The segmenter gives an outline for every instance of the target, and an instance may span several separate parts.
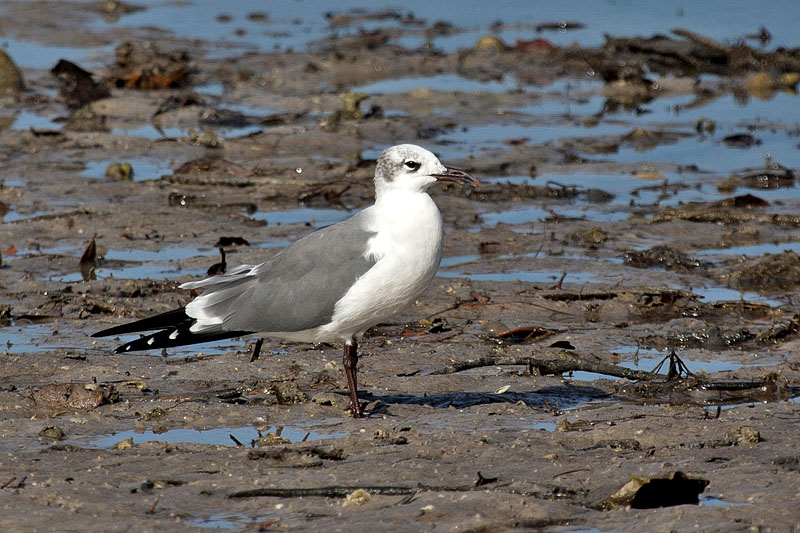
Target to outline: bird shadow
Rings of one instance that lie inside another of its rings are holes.
[[[565,410],[576,408],[603,399],[608,399],[611,395],[606,391],[592,387],[564,386],[547,387],[536,391],[522,392],[488,393],[482,392],[461,392],[417,395],[401,394],[395,394],[379,396],[369,393],[362,393],[359,398],[372,402],[377,402],[376,410],[381,411],[381,404],[390,405],[425,405],[438,408],[465,408],[479,405],[505,403],[517,403],[521,402],[530,407]]]

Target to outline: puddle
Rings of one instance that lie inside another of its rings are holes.
[[[511,429],[516,430],[531,430],[538,431],[555,432],[557,423],[556,421],[537,422],[531,423],[525,419],[520,419],[521,424],[517,425],[512,421],[505,423],[499,423],[495,425],[489,424],[480,427],[476,427],[474,431],[488,431],[507,430]]]
[[[26,182],[20,180],[8,178],[2,178],[0,181],[0,188],[5,187],[9,187],[9,188],[13,187],[18,188],[27,186]]]
[[[573,5],[554,0],[539,1],[534,8],[514,2],[492,4],[488,13],[486,4],[473,0],[454,10],[449,4],[417,0],[406,0],[399,11],[397,4],[387,1],[370,4],[369,9],[376,12],[387,9],[403,14],[410,12],[424,18],[428,26],[439,20],[449,21],[460,30],[433,38],[432,47],[450,52],[473,47],[482,35],[495,35],[511,45],[518,39],[544,38],[559,46],[568,46],[575,42],[585,46],[601,46],[607,35],[629,35],[632,27],[637,35],[668,34],[671,28],[680,27],[732,45],[761,26],[768,27],[773,39],[766,48],[789,47],[796,41],[796,28],[792,17],[786,17],[796,8],[792,0],[779,0],[766,9],[756,3],[737,5],[736,9],[720,10],[716,3],[685,3],[672,0],[656,4],[607,2]],[[424,27],[395,20],[358,19],[354,24],[332,28],[326,13],[343,14],[351,13],[353,9],[343,9],[339,0],[323,0],[303,4],[301,10],[296,2],[270,3],[267,18],[249,17],[260,8],[250,2],[228,2],[223,5],[213,0],[195,0],[191,2],[147,2],[145,10],[122,15],[118,20],[108,20],[98,15],[92,17],[87,29],[103,34],[117,34],[125,27],[144,39],[158,27],[173,36],[193,40],[200,34],[213,45],[208,57],[220,58],[250,50],[303,50],[316,41],[333,36],[342,37],[378,29],[394,29],[393,44],[415,49],[431,47]],[[26,68],[49,69],[60,59],[68,59],[90,70],[102,66],[113,53],[113,45],[85,48],[44,45],[5,35],[1,45],[17,64]],[[563,20],[582,22],[586,26],[578,29],[535,32],[534,22],[557,22]],[[220,21],[217,16],[224,13],[229,16],[228,21]],[[499,26],[489,26],[496,21],[502,22]],[[0,14],[7,11],[0,5]]]
[[[543,422],[539,423],[535,423],[528,426],[529,429],[542,430],[546,431],[551,432],[555,431],[557,424],[556,422]]]
[[[575,205],[583,206],[582,216],[592,220],[622,220],[627,217],[630,210],[645,205],[674,206],[690,202],[714,201],[730,195],[721,195],[707,177],[693,174],[664,173],[662,178],[655,180],[643,180],[632,174],[608,174],[578,172],[569,174],[542,173],[534,177],[517,175],[482,179],[487,183],[509,183],[519,185],[544,186],[575,188],[579,190],[598,189],[614,195],[607,203],[589,203],[584,200],[577,199],[572,201]],[[552,201],[551,206],[557,214],[561,215],[563,204],[568,200]],[[668,184],[668,190],[665,196],[662,185],[665,179]],[[669,190],[669,185],[679,185],[678,190]],[[602,211],[610,208],[615,208],[609,213]]]
[[[47,117],[28,110],[22,110],[15,115],[13,124],[11,125],[11,129],[16,131],[33,129],[36,130],[60,130],[63,125],[52,121],[52,119],[56,117]]]
[[[224,85],[219,82],[215,82],[204,85],[199,85],[194,87],[194,91],[200,94],[212,96],[222,96],[225,91]]]
[[[775,363],[763,362],[746,363],[725,361],[704,361],[691,359],[681,354],[681,359],[693,374],[733,371],[751,367],[770,366]],[[670,353],[652,349],[638,349],[638,355],[635,360],[628,360],[616,362],[621,367],[637,370],[651,371]],[[571,374],[572,380],[585,381],[591,381],[598,379],[622,380],[623,378],[590,372],[582,371],[576,371]],[[625,354],[633,357],[637,352],[637,347],[620,347],[609,351],[621,355]],[[661,368],[660,373],[665,374],[668,368],[668,360]]]
[[[499,223],[514,225],[519,225],[545,221],[553,218],[553,214],[561,218],[572,218],[603,222],[609,222],[626,220],[631,214],[614,210],[601,211],[592,206],[578,207],[554,202],[546,207],[533,206],[521,207],[516,207],[497,212],[487,212],[480,215],[483,221],[483,227],[494,227]]]
[[[21,212],[17,209],[10,209],[3,217],[3,223],[16,222],[31,219],[35,219],[35,218],[53,213],[53,211],[47,210],[34,210],[28,211],[27,209]]]
[[[151,124],[147,124],[131,128],[125,128],[119,127],[110,129],[112,134],[125,136],[140,137],[153,140],[165,138],[179,138],[188,136],[188,130],[180,128],[157,128]]]
[[[564,272],[546,271],[520,271],[516,271],[497,273],[478,273],[446,272],[438,271],[437,276],[447,278],[467,278],[474,281],[509,282],[516,281],[532,283],[554,283],[558,282]],[[564,284],[585,284],[600,280],[602,276],[596,274],[579,272],[577,273],[569,273],[564,280]],[[619,277],[615,275],[615,280]]]
[[[231,530],[244,528],[249,531],[251,526],[253,531],[262,530],[257,527],[260,524],[271,523],[277,519],[277,515],[271,514],[265,514],[253,517],[247,515],[243,512],[227,512],[212,515],[206,518],[193,518],[183,519],[184,523],[194,527],[201,528]]]
[[[217,108],[218,109],[239,113],[249,117],[262,117],[280,113],[279,109],[259,107],[243,103],[235,103],[221,102]]]
[[[182,247],[170,247],[155,251],[140,250],[136,249],[120,250],[111,249],[106,252],[105,259],[109,260],[124,261],[146,261],[183,260],[198,257],[217,256],[219,253],[216,248],[207,249],[203,249],[192,247]]]
[[[794,42],[796,28],[785,14],[793,12],[792,0],[779,1],[767,9],[755,4],[737,4],[737,9],[721,10],[716,3],[682,3],[672,0],[656,4],[605,2],[574,5],[552,0],[536,3],[535,21],[574,20],[586,24],[584,28],[567,31],[534,32],[531,21],[534,13],[531,7],[514,2],[492,4],[489,12],[485,3],[469,2],[457,10],[448,4],[418,0],[408,0],[402,4],[401,14],[411,12],[425,18],[428,26],[438,20],[445,20],[464,29],[434,38],[433,46],[448,51],[473,47],[477,39],[484,34],[495,34],[511,45],[518,39],[545,38],[562,47],[577,42],[586,46],[603,45],[605,34],[630,33],[630,28],[636,28],[636,35],[665,34],[673,27],[685,28],[731,44],[761,26],[766,26],[774,38],[769,47],[787,46]],[[303,50],[310,42],[333,35],[342,36],[383,28],[397,28],[399,35],[392,40],[394,44],[416,49],[425,45],[427,39],[422,28],[392,20],[377,21],[362,19],[349,26],[331,29],[325,14],[329,12],[336,14],[351,13],[335,0],[322,0],[304,4],[301,11],[294,2],[269,4],[268,19],[257,20],[246,15],[259,9],[250,2],[230,2],[223,4],[210,0],[196,0],[192,2],[147,3],[147,10],[125,15],[114,23],[97,16],[91,27],[99,31],[112,31],[120,27],[158,27],[168,29],[172,35],[189,39],[202,35],[208,40],[225,42],[227,47],[255,47],[264,50],[293,48]],[[397,4],[385,1],[369,4],[370,10],[397,9]],[[222,13],[230,15],[230,22],[221,22],[215,17]],[[500,20],[501,26],[491,29],[488,24]],[[708,25],[707,20],[714,20],[716,24]]]
[[[103,67],[114,52],[114,45],[85,48],[45,45],[33,42],[14,39],[5,34],[0,42],[0,46],[13,60],[19,67],[37,69],[52,69],[60,59],[65,59],[80,65],[84,69],[90,70]]]
[[[193,268],[183,268],[178,262],[199,257],[219,257],[219,251],[215,248],[204,249],[178,246],[155,251],[131,249],[127,250],[108,250],[103,257],[107,261],[124,262],[129,264],[113,266],[99,266],[96,270],[97,279],[115,277],[125,279],[165,279],[189,275],[203,278],[206,274],[206,269],[201,267]],[[22,257],[36,255],[63,255],[75,257],[76,271],[67,274],[52,276],[49,280],[64,282],[82,282],[82,277],[77,268],[78,260],[83,249],[74,246],[63,245],[47,248],[18,250],[12,257]],[[264,248],[287,246],[286,240],[276,242],[266,242],[256,246]],[[208,267],[213,263],[209,261]],[[9,221],[6,217],[3,221]]]
[[[539,144],[563,138],[611,135],[621,135],[630,131],[633,127],[628,124],[610,124],[602,122],[595,126],[587,128],[579,122],[570,120],[560,124],[553,125],[545,124],[525,124],[513,123],[476,125],[450,130],[440,135],[436,139],[455,146],[446,146],[439,149],[444,151],[451,150],[454,154],[442,154],[450,158],[458,151],[464,151],[468,149],[478,152],[489,149],[511,149],[503,140],[528,138],[530,144]]]
[[[726,361],[704,361],[694,360],[681,356],[681,358],[691,372],[696,373],[708,373],[730,371],[738,370],[750,367],[769,366],[775,363],[758,362],[754,363],[737,363]],[[633,369],[650,371],[669,354],[652,350],[640,350],[640,354],[638,358],[638,365],[633,361],[623,361],[617,364],[623,367]],[[665,371],[668,363],[666,362],[661,372]],[[621,353],[617,349],[616,353]],[[643,353],[648,355],[642,356]]]
[[[500,81],[493,80],[485,82],[451,74],[441,74],[427,77],[413,77],[383,80],[351,88],[352,91],[370,94],[388,94],[401,93],[421,89],[436,91],[480,92],[503,93],[513,90],[517,90],[521,85],[514,77],[506,76]]]
[[[95,269],[96,279],[116,278],[123,279],[141,279],[164,280],[188,275],[198,277],[205,275],[206,269],[185,269],[177,265],[136,265],[125,267],[115,268],[99,267]],[[75,283],[83,281],[82,275],[78,272],[68,274],[50,277],[50,281],[56,281],[68,283]]]
[[[713,117],[716,122],[718,136],[721,127],[726,136],[732,128],[738,130],[753,124],[779,124],[788,122],[789,127],[797,125],[798,119],[791,120],[795,115],[800,98],[796,95],[780,92],[776,92],[772,99],[764,100],[752,98],[744,103],[737,101],[733,94],[727,94],[715,99],[693,105],[695,101],[695,95],[656,100],[647,106],[649,113],[643,116],[650,122],[668,122],[678,120],[685,123],[693,123],[702,118]]]
[[[744,506],[749,504],[746,503],[741,503],[731,502],[727,501],[722,498],[708,495],[702,495],[699,500],[699,505],[702,506],[720,508],[739,507]]]
[[[468,255],[464,256],[454,256],[442,258],[440,264],[440,268],[448,268],[459,265],[464,264],[471,263],[480,259],[480,256],[476,255]]]
[[[0,344],[0,354],[27,353],[32,353],[48,351],[63,347],[63,343],[59,342],[59,337],[52,335],[55,328],[50,325],[36,324],[29,325],[17,325],[2,328],[2,332]]]
[[[275,211],[259,211],[251,215],[252,219],[266,221],[268,225],[286,225],[305,224],[314,227],[321,227],[333,224],[344,220],[355,214],[356,211],[314,208],[298,208],[294,209]]]
[[[570,118],[576,126],[589,128],[582,123],[582,120],[595,115],[603,110],[605,97],[601,95],[594,95],[590,97],[577,97],[573,96],[578,92],[601,87],[603,82],[590,78],[585,79],[569,80],[560,79],[539,91],[544,97],[534,104],[519,106],[503,107],[505,111],[539,117],[545,116],[552,117],[559,117],[565,121],[565,136],[570,136],[566,123]]]
[[[99,266],[95,271],[97,279],[104,279],[110,277],[125,279],[156,279],[160,280],[189,275],[198,277],[205,276],[207,266],[203,268],[184,268],[177,262],[198,257],[217,257],[219,253],[216,248],[206,250],[192,247],[172,247],[156,251],[150,251],[133,249],[129,250],[108,250],[103,258],[108,261],[130,262],[135,264],[116,266]],[[69,282],[82,282],[82,277],[76,267],[76,271],[68,274],[50,277],[52,281]]]
[[[259,438],[259,431],[252,427],[244,427],[236,428],[224,427],[206,430],[184,429],[175,429],[166,431],[162,433],[155,433],[150,430],[139,432],[133,430],[121,432],[92,441],[91,446],[102,448],[108,448],[125,439],[132,438],[135,444],[150,442],[179,443],[191,443],[226,446],[237,446],[230,436],[232,435],[240,442],[246,446]],[[293,443],[344,437],[348,433],[340,432],[335,432],[328,434],[319,433],[303,427],[293,426],[283,426],[279,436]],[[274,433],[278,431],[278,426],[273,426],[260,434]]]
[[[739,256],[760,257],[769,254],[779,254],[785,251],[792,251],[796,253],[800,253],[800,242],[785,242],[781,243],[761,243],[724,248],[710,249],[702,249],[694,251],[693,254],[698,255],[724,255]]]
[[[163,175],[172,173],[169,165],[164,163],[157,163],[145,158],[135,158],[122,161],[113,160],[95,161],[86,161],[84,170],[79,175],[85,178],[102,179],[106,179],[105,173],[108,166],[113,163],[130,163],[134,171],[133,181],[139,182],[157,179],[161,178]]]
[[[466,278],[478,281],[492,281],[501,282],[516,281],[536,283],[555,283],[559,281],[566,270],[555,271],[546,269],[524,270],[517,269],[508,271],[494,272],[471,272],[475,270],[487,270],[493,268],[495,262],[499,262],[526,258],[547,257],[547,251],[540,251],[523,254],[506,254],[495,256],[490,259],[484,259],[480,256],[471,255],[446,257],[442,259],[437,276],[445,278]],[[604,279],[604,274],[600,272],[568,272],[563,283],[572,284],[583,284],[597,282]],[[586,256],[576,257],[568,257],[559,254],[559,258],[570,259],[586,259]],[[608,278],[618,282],[619,274],[610,273]]]
[[[754,135],[762,141],[760,145],[744,150],[728,146],[716,139],[704,139],[694,136],[682,138],[675,143],[659,145],[649,150],[640,152],[634,148],[626,145],[620,147],[619,152],[606,158],[620,163],[637,164],[657,163],[689,165],[695,165],[701,169],[727,175],[739,169],[763,165],[765,153],[769,153],[775,161],[791,165],[791,161],[796,161],[797,141],[784,133],[776,133],[765,131],[759,131]]]
[[[779,300],[763,296],[757,293],[721,287],[707,287],[703,288],[692,288],[691,292],[700,296],[700,300],[705,303],[712,303],[728,301],[745,301],[761,303],[774,307],[779,307],[789,302],[782,302]],[[685,289],[685,287],[680,288]]]

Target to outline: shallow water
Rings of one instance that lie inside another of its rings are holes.
[[[226,446],[237,446],[231,435],[244,445],[249,446],[252,440],[256,442],[259,438],[259,431],[252,427],[243,427],[237,428],[223,427],[205,430],[187,429],[174,429],[159,433],[148,430],[141,432],[133,430],[120,432],[92,441],[91,445],[100,448],[108,448],[125,439],[132,438],[135,444],[150,442],[181,443],[179,442]],[[328,434],[319,433],[300,426],[283,426],[280,432],[280,437],[288,440],[293,443],[328,439],[346,436],[344,432],[336,432]],[[264,435],[278,431],[277,426],[273,426],[260,433]]]
[[[430,24],[438,20],[445,20],[468,30],[433,39],[435,46],[449,51],[473,45],[479,36],[490,32],[488,25],[500,19],[505,25],[494,33],[510,43],[517,39],[547,38],[560,45],[578,42],[584,45],[599,45],[604,41],[604,33],[638,35],[669,32],[670,28],[680,27],[706,34],[710,37],[729,42],[758,31],[759,26],[767,26],[774,37],[770,48],[792,43],[795,35],[793,26],[782,13],[791,12],[795,4],[788,0],[771,3],[771,9],[762,9],[758,6],[728,1],[713,1],[689,4],[673,0],[654,5],[633,3],[598,3],[571,5],[555,0],[537,2],[535,7],[523,0],[514,0],[491,5],[484,2],[467,2],[458,10],[447,4],[407,0],[399,10],[396,3],[359,0],[348,3],[346,10],[335,0],[298,1],[287,3],[271,3],[267,6],[255,5],[247,0],[230,0],[223,5],[211,0],[195,0],[181,3],[151,3],[146,11],[125,15],[117,22],[109,23],[98,17],[94,25],[98,29],[112,29],[118,26],[155,26],[167,29],[175,35],[187,38],[203,35],[206,40],[216,40],[247,49],[302,49],[307,43],[333,34],[344,35],[377,28],[404,27],[399,22],[390,20],[377,21],[363,20],[349,27],[330,29],[325,17],[326,13],[346,13],[352,10],[365,9],[371,10],[394,9],[403,14],[410,12],[425,18]],[[585,28],[575,30],[535,32],[529,27],[515,27],[543,22],[557,22],[564,20],[582,22]],[[397,39],[398,44],[413,48],[422,47],[427,39],[418,30]],[[266,12],[268,20],[251,19],[247,15],[254,12]],[[231,22],[221,22],[216,17],[221,14],[231,15]],[[705,21],[714,19],[715,24],[709,26]]]
[[[95,269],[96,279],[104,279],[110,277],[126,279],[168,279],[189,275],[199,277],[205,275],[207,267],[212,265],[210,260],[206,268],[183,268],[181,261],[198,257],[210,257],[219,256],[219,252],[216,248],[208,249],[203,249],[192,247],[176,246],[178,247],[168,247],[155,251],[136,249],[119,250],[113,249],[107,250],[104,256],[105,260],[132,263],[126,265],[110,266],[101,264]],[[65,275],[52,276],[50,280],[66,282],[78,282],[83,280],[76,261],[76,271]]]
[[[259,211],[251,215],[252,219],[266,221],[268,225],[281,225],[304,224],[314,227],[322,227],[339,222],[353,215],[354,213],[346,210],[313,208],[309,208],[301,207],[301,208],[273,211]]]
[[[44,324],[16,324],[12,326],[3,327],[0,345],[0,353],[5,352],[10,353],[32,353],[49,351],[61,347],[62,343],[52,334],[55,329],[52,325]]]
[[[14,115],[15,119],[11,127],[12,130],[28,130],[32,129],[37,130],[60,130],[62,125],[52,121],[55,117],[43,116],[32,111],[22,110]]]
[[[634,346],[625,346],[610,351],[613,353],[633,358],[617,362],[616,364],[622,367],[636,370],[653,371],[670,353],[652,349],[641,349]],[[733,371],[751,367],[769,366],[775,363],[755,361],[749,362],[738,362],[692,359],[681,354],[681,359],[692,374]],[[615,380],[623,380],[623,378],[583,371],[576,371],[571,373],[572,379],[579,381],[592,381],[599,378]],[[659,370],[659,374],[666,374],[668,369],[669,361],[665,361]]]
[[[699,505],[708,507],[721,508],[739,507],[747,505],[747,503],[743,503],[731,502],[724,499],[720,497],[706,495],[700,497]]]
[[[466,278],[477,281],[485,281],[504,282],[517,281],[531,283],[557,283],[562,276],[563,271],[552,271],[541,269],[535,270],[515,270],[507,272],[491,273],[469,273],[445,271],[438,271],[437,276],[447,278]],[[569,273],[564,280],[564,284],[584,284],[600,280],[603,276],[598,274],[575,272],[577,273]]]
[[[158,179],[167,174],[172,173],[168,162],[156,161],[146,158],[130,158],[123,161],[104,160],[102,161],[86,161],[85,168],[80,174],[81,177],[97,179],[106,179],[105,171],[111,163],[129,163],[133,169],[133,181],[139,182]]]
[[[255,516],[242,512],[232,512],[219,513],[206,517],[184,518],[183,522],[193,527],[202,528],[228,530],[232,530],[250,526],[250,527],[257,528],[259,524],[270,524],[277,520],[278,514],[263,512]]]
[[[391,94],[423,89],[434,91],[483,92],[502,93],[518,89],[520,83],[514,78],[508,75],[500,81],[493,80],[484,82],[452,74],[440,74],[433,76],[400,78],[396,79],[382,80],[359,86],[351,87],[351,91],[372,94]]]

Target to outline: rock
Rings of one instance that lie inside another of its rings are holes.
[[[287,405],[303,403],[308,400],[308,396],[304,392],[300,390],[296,383],[292,382],[281,382],[272,384],[269,388],[269,391],[276,396],[276,400],[279,405]]]
[[[57,426],[48,426],[40,430],[39,437],[46,438],[54,440],[64,440],[65,436],[63,429]]]
[[[32,398],[37,405],[53,408],[93,409],[101,405],[114,402],[118,399],[118,392],[110,385],[72,383],[54,383],[34,391]]]
[[[0,50],[0,95],[14,95],[20,92],[24,89],[24,83],[22,75],[20,71],[13,61],[4,51]]]

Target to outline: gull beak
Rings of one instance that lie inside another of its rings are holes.
[[[464,184],[477,188],[479,184],[477,180],[462,170],[456,168],[446,167],[445,172],[437,174],[431,174],[437,181],[452,182]]]

